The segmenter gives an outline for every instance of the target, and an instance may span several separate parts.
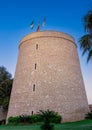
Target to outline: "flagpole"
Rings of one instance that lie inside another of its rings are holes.
[[[40,22],[38,22],[38,24],[36,32],[40,31]]]

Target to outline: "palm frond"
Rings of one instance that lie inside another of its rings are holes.
[[[84,36],[80,38],[79,43],[80,41],[80,48],[83,50],[82,55],[83,55],[91,49],[91,45],[92,35],[88,34],[89,35],[84,35]]]
[[[92,50],[90,51],[89,52],[87,59],[87,64],[91,58],[92,60]]]
[[[92,11],[90,11],[85,15],[84,20],[84,24],[85,30],[91,33],[92,31]]]

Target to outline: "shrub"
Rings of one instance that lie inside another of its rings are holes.
[[[0,120],[0,125],[1,125],[5,124],[6,120],[4,119],[2,120]]]
[[[33,124],[34,123],[38,123],[43,121],[42,118],[37,114],[33,114],[35,115],[31,115],[31,122],[29,122]]]
[[[42,113],[38,113],[33,115],[22,115],[13,117],[9,117],[8,120],[8,124],[12,125],[25,124],[31,124],[44,122],[45,119],[44,116],[48,116],[46,117],[48,118],[50,123],[61,123],[61,119],[62,119],[60,115],[58,115],[58,113],[51,111],[47,110],[47,112],[46,110],[44,114],[41,115],[43,116],[39,115]],[[41,110],[40,112],[42,112]]]
[[[40,110],[38,113],[39,115],[42,119],[43,120],[46,118],[48,118],[51,123],[61,123],[62,118],[58,113],[53,111],[47,110],[46,111]]]
[[[35,115],[22,115],[13,117],[9,117],[8,120],[8,124],[14,125],[21,124],[31,124],[35,123],[42,122],[42,120],[39,116],[38,114],[33,114]]]
[[[85,118],[88,119],[92,119],[92,110],[91,112],[88,112],[88,115],[87,113]]]
[[[61,116],[57,114],[58,115],[54,115],[56,116],[50,119],[51,124],[52,123],[58,123],[56,124],[61,123],[62,118],[61,117]]]
[[[21,123],[30,123],[31,117],[30,115],[20,115],[21,116],[18,116],[20,124]]]
[[[39,113],[38,113],[41,118],[42,118],[44,123],[41,125],[41,129],[44,130],[53,130],[54,129],[54,125],[50,124],[53,123],[60,123],[61,121],[61,116],[59,116],[57,112],[52,111],[48,110],[44,111],[45,110],[40,110]]]
[[[19,116],[14,116],[16,117],[9,117],[8,120],[8,124],[12,124],[15,125],[19,123],[20,121]]]
[[[44,130],[53,130],[54,129],[54,125],[53,125],[49,123],[45,123],[41,125],[41,129]]]

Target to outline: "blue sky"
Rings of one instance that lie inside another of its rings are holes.
[[[84,57],[81,56],[81,52],[80,50],[78,41],[81,36],[84,35],[83,21],[83,17],[88,11],[92,9],[92,0],[0,0],[0,66],[4,65],[10,73],[14,76],[15,69],[17,61],[18,53],[18,46],[20,42],[21,39],[26,35],[30,33],[35,32],[37,27],[38,22],[39,20],[41,25],[42,24],[44,16],[46,16],[46,26],[42,28],[41,26],[41,30],[54,30],[63,32],[67,33],[71,35],[75,38],[76,43],[78,46],[78,53],[84,81],[88,99],[89,103],[92,103],[92,93],[91,95],[92,89],[91,81],[92,77],[92,60],[88,65],[86,62],[86,56]],[[33,30],[31,30],[29,25],[34,18],[35,24],[35,26]]]

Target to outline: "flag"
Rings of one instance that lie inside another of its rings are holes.
[[[30,25],[30,28],[33,29],[34,27],[34,21],[32,21]]]
[[[45,16],[42,24],[42,26],[45,26],[46,22],[46,18]]]
[[[40,31],[40,23],[38,23],[38,26],[36,31]]]

